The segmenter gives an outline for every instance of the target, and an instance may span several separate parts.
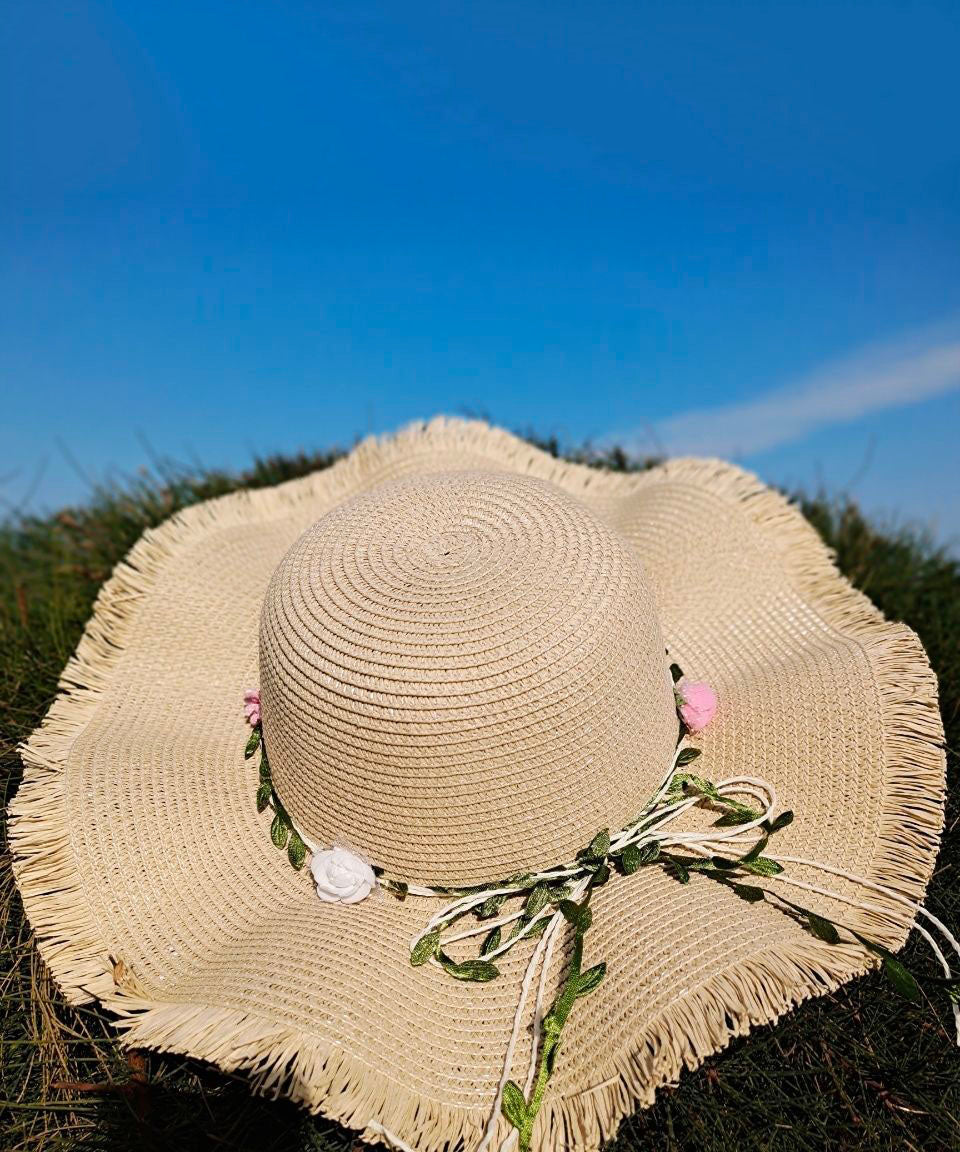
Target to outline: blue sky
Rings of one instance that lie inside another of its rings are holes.
[[[945,539],[960,540],[960,106],[955,79],[960,7],[917,4],[376,3],[19,4],[4,0],[0,63],[0,380],[7,431],[0,489],[6,507],[47,507],[83,497],[86,481],[137,469],[153,452],[212,465],[243,465],[253,452],[321,446],[439,412],[477,412],[515,429],[733,456],[771,481],[850,491],[878,515],[928,524]]]

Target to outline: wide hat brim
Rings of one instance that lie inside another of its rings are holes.
[[[736,467],[716,461],[680,459],[638,474],[612,474],[562,462],[502,431],[474,422],[437,420],[384,440],[368,440],[328,470],[264,491],[242,492],[193,507],[144,535],[104,588],[49,714],[24,748],[25,778],[12,807],[11,837],[18,885],[44,959],[72,1003],[97,1000],[116,1013],[125,1044],[188,1054],[249,1075],[258,1090],[283,1094],[360,1132],[365,1139],[393,1138],[424,1151],[477,1144],[495,1096],[526,962],[521,948],[505,956],[500,979],[484,985],[460,983],[434,967],[411,968],[407,949],[437,905],[426,899],[371,898],[353,907],[321,903],[306,877],[283,865],[253,804],[257,768],[241,755],[246,733],[238,696],[257,681],[258,616],[268,580],[284,553],[309,525],[341,502],[391,478],[439,471],[484,469],[533,475],[581,501],[636,548],[652,585],[671,658],[716,688],[722,707],[701,738],[703,772],[715,779],[746,773],[769,780],[797,819],[777,837],[781,853],[818,860],[920,900],[931,875],[943,819],[945,761],[934,674],[914,633],[889,622],[838,574],[816,533],[782,497]],[[751,1029],[867,970],[871,959],[855,945],[823,943],[769,904],[746,905],[726,888],[695,875],[684,889],[656,867],[598,889],[583,963],[608,960],[608,975],[585,1010],[573,1013],[533,1140],[542,1149],[595,1149],[660,1087]],[[871,892],[872,913],[812,895],[804,902],[893,949],[909,932],[910,912],[883,893]],[[857,888],[834,876],[831,891],[856,898]],[[523,1032],[516,1068],[525,1068],[531,1039]],[[822,885],[823,876],[792,865],[790,873]]]

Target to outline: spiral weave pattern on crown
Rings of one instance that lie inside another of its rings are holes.
[[[319,843],[346,842],[394,877],[430,883],[471,884],[569,859],[601,827],[619,828],[636,814],[668,765],[678,730],[659,626],[641,565],[625,544],[575,500],[540,480],[499,473],[439,473],[387,484],[336,509],[303,534],[276,570],[265,599],[261,621],[260,654],[264,728],[277,790],[297,826]]]

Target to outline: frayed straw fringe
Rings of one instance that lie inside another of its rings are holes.
[[[284,1097],[358,1132],[371,1144],[399,1132],[423,1152],[441,1152],[452,1147],[471,1148],[482,1135],[482,1117],[419,1095],[391,1079],[388,1069],[374,1068],[340,1049],[299,1030],[241,1010],[182,1003],[125,1006],[117,1023],[125,1045],[199,1056],[226,1071],[247,1076],[254,1091],[269,1098]]]
[[[920,901],[932,871],[943,823],[945,758],[936,680],[917,637],[904,625],[892,624],[839,574],[817,533],[784,498],[735,466],[712,460],[674,459],[649,472],[615,475],[559,460],[484,423],[440,419],[406,428],[388,440],[371,438],[327,470],[265,490],[239,492],[186,509],[144,535],[102,588],[79,646],[60,679],[59,694],[43,722],[21,749],[26,768],[23,783],[10,808],[14,872],[42,957],[73,1004],[97,999],[117,1015],[123,1043],[187,1054],[249,1076],[256,1091],[286,1096],[355,1130],[370,1143],[384,1138],[428,1152],[469,1149],[481,1138],[485,1116],[424,1098],[390,1079],[389,1070],[374,1068],[310,1035],[241,1010],[154,1000],[108,955],[88,905],[72,849],[64,770],[72,747],[107,694],[119,659],[136,627],[139,604],[149,593],[168,559],[212,528],[278,518],[310,502],[315,515],[403,470],[414,459],[428,465],[439,453],[468,465],[485,460],[556,484],[570,493],[620,499],[667,478],[734,501],[753,521],[766,544],[777,549],[793,587],[826,624],[860,645],[874,672],[882,709],[885,780],[880,844],[870,878]],[[534,1138],[546,1148],[594,1149],[614,1135],[621,1119],[653,1101],[656,1090],[759,1025],[770,1023],[805,999],[828,992],[872,966],[862,951],[850,945],[829,946],[810,940],[751,958],[676,999],[639,1037],[632,1049],[598,1064],[595,1088],[545,1101]],[[857,912],[850,921],[893,949],[902,945],[912,924],[908,912],[878,895],[871,898],[889,909],[889,920]]]

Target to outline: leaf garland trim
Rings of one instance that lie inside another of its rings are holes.
[[[302,870],[306,861],[308,849],[273,787],[270,766],[262,731],[262,722],[254,724],[244,752],[246,760],[251,758],[259,747],[260,757],[255,804],[257,812],[261,813],[270,807],[274,813],[270,827],[270,838],[275,847],[281,850],[285,849],[290,866],[297,871]]]
[[[613,872],[626,877],[655,864],[683,886],[690,883],[693,872],[715,881],[749,904],[769,902],[791,914],[814,938],[831,947],[851,938],[879,959],[879,966],[894,990],[911,1001],[922,996],[920,980],[892,952],[844,925],[787,898],[781,891],[745,882],[744,878],[774,879],[784,872],[783,865],[765,852],[771,838],[791,824],[795,816],[788,809],[774,816],[772,794],[763,812],[740,797],[757,789],[735,787],[737,780],[718,784],[686,769],[701,757],[701,748],[683,745],[686,732],[676,693],[680,735],[671,767],[660,787],[634,822],[611,837],[610,829],[601,828],[571,862],[539,873],[514,875],[496,883],[459,888],[442,885],[419,886],[385,876],[375,867],[381,887],[402,901],[410,894],[455,899],[430,920],[424,932],[410,944],[411,966],[436,965],[455,980],[485,983],[500,976],[495,960],[515,946],[566,923],[572,934],[572,947],[564,983],[541,1023],[541,1046],[531,1054],[529,1099],[513,1079],[505,1079],[498,1108],[518,1134],[518,1152],[530,1152],[533,1128],[556,1064],[562,1031],[577,1000],[593,992],[606,976],[605,960],[582,972],[584,938],[593,923],[592,892],[607,882]],[[294,826],[274,788],[259,714],[243,751],[246,760],[261,750],[255,803],[258,814],[272,808],[270,838],[296,871],[303,868],[310,848]],[[698,845],[702,854],[679,853],[673,849],[687,841],[672,838],[664,826],[677,814],[692,807],[711,809],[720,814]],[[456,940],[482,936],[475,958],[457,959],[444,950],[444,931],[471,913],[480,926],[457,935]],[[960,1044],[960,983],[934,945],[947,976],[926,981],[945,990],[953,1008]],[[739,836],[755,831],[756,839],[738,857],[710,851],[707,846],[723,840],[736,848]],[[675,686],[683,677],[683,671],[673,662],[669,670]],[[933,921],[959,952],[960,948],[940,922]]]

